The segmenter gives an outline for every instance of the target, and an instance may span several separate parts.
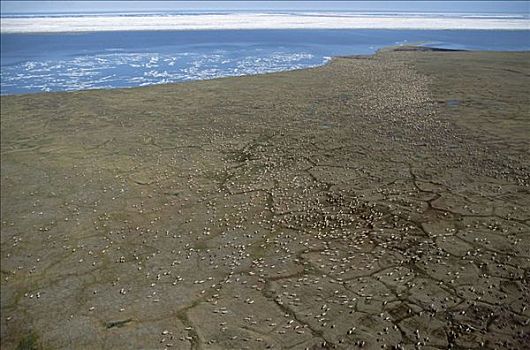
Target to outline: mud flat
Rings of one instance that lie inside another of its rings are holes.
[[[120,349],[307,349],[415,349],[529,349],[530,194],[529,122],[530,53],[383,51],[372,57],[339,58],[320,68],[281,73],[131,89],[1,97],[1,349],[31,348]]]

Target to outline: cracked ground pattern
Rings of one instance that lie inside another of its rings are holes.
[[[371,57],[337,58],[324,67],[290,72],[133,89],[45,94],[2,97],[1,182],[1,349],[166,349],[530,349],[530,273],[529,118],[530,54],[518,53],[418,52],[404,48],[383,51]]]

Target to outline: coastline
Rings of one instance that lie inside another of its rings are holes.
[[[368,347],[414,346],[418,333],[425,345],[441,347],[497,346],[499,341],[517,348],[527,345],[524,302],[529,298],[525,274],[530,265],[528,238],[530,163],[527,156],[530,121],[522,111],[528,110],[529,52],[418,51],[381,50],[367,59],[336,57],[325,65],[309,69],[133,88],[2,96],[1,158],[2,239],[1,328],[2,348],[12,349],[28,338],[45,347],[154,347],[169,343],[178,348],[211,348],[315,346],[324,343],[348,349],[362,342]]]
[[[508,51],[530,49],[526,44],[527,31],[417,31],[351,30],[253,31],[242,30],[238,31],[178,32],[129,32],[95,33],[73,35],[51,34],[44,37],[40,35],[2,36],[2,94],[48,91],[58,91],[115,87],[127,87],[229,76],[236,76],[308,67],[322,64],[328,57],[352,54],[368,54],[380,48],[391,45],[412,43],[457,49]],[[77,49],[80,42],[87,42],[90,47],[88,53]],[[32,57],[22,61],[21,57]]]
[[[224,76],[212,78],[189,80],[165,83],[156,83],[143,86],[121,87],[99,88],[93,88],[77,90],[59,91],[27,92],[29,93],[10,94],[0,95],[2,97],[31,95],[46,94],[79,93],[91,91],[107,91],[120,90],[141,89],[163,85],[170,85],[189,84],[202,81],[211,81],[215,80],[258,76],[305,70],[310,70],[326,66],[338,59],[365,59],[372,58],[378,54],[390,51],[431,52],[474,52],[478,54],[483,53],[491,53],[495,52],[506,53],[528,53],[530,50],[513,51],[483,50],[455,49],[426,46],[419,44],[410,43],[405,45],[399,45],[389,46],[377,49],[371,54],[351,54],[326,57],[324,62],[318,65],[307,67],[281,70],[274,72],[270,72],[232,76]]]

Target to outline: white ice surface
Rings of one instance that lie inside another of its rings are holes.
[[[431,30],[454,29],[509,30],[530,30],[530,20],[526,18],[483,17],[479,18],[467,17],[443,17],[426,14],[422,16],[405,15],[401,17],[391,16],[360,16],[340,14],[330,14],[318,15],[306,13],[294,14],[246,13],[229,13],[231,14],[177,15],[137,16],[115,16],[41,17],[2,18],[0,29],[1,33],[34,33],[57,32],[71,32],[165,30],[210,30],[233,29],[418,29]]]

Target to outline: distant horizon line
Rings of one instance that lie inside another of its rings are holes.
[[[509,14],[523,16],[529,16],[530,14],[526,13],[505,11],[485,11],[445,10],[431,10],[427,11],[415,10],[360,10],[338,9],[283,9],[217,9],[213,8],[209,9],[190,9],[168,10],[111,10],[89,11],[45,11],[23,12],[5,12],[1,13],[1,17],[8,15],[22,15],[45,14],[82,14],[105,13],[137,13],[141,14],[146,13],[165,13],[194,12],[252,12],[256,13],[263,12],[306,12],[335,12],[358,13],[460,13],[465,14],[488,13]]]

